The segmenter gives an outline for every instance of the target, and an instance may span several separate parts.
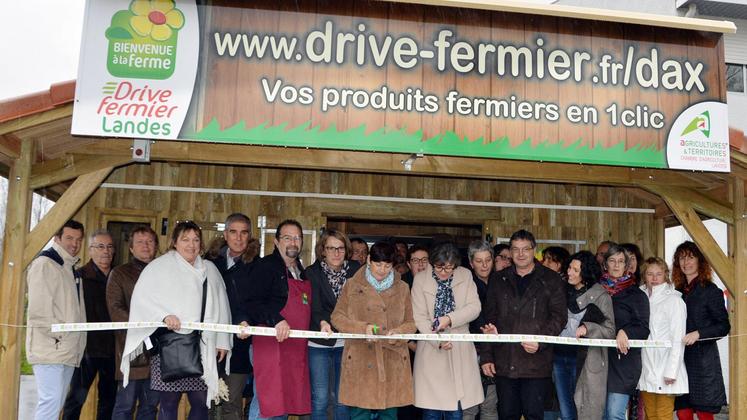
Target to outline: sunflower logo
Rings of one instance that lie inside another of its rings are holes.
[[[130,27],[140,36],[145,37],[149,36],[156,41],[164,41],[170,39],[174,31],[180,29],[184,24],[184,16],[180,10],[175,7],[174,1],[170,0],[133,0],[129,9],[133,15],[129,21]]]
[[[167,79],[173,74],[176,63],[176,49],[179,30],[185,26],[185,17],[183,12],[177,8],[174,0],[132,0],[127,10],[120,10],[112,16],[111,24],[105,34],[109,42],[107,67],[111,75],[119,77],[150,79]]]

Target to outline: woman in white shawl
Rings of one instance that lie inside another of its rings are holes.
[[[230,324],[231,320],[228,301],[223,280],[217,268],[210,262],[201,258],[202,238],[200,227],[192,222],[180,222],[173,230],[169,251],[146,266],[139,278],[132,295],[129,322],[150,321],[163,321],[169,330],[187,334],[193,331],[180,328],[183,321],[199,322],[201,313],[203,281],[207,281],[207,293],[204,322]],[[151,387],[160,393],[159,419],[176,419],[179,401],[183,392],[187,393],[191,408],[189,419],[207,419],[207,411],[211,401],[217,394],[219,379],[217,361],[229,356],[232,345],[232,338],[230,334],[203,331],[200,347],[204,376],[167,382],[161,379],[160,356],[155,356],[151,361]],[[155,328],[128,329],[120,368],[124,377],[123,385],[128,386],[129,362],[144,351],[144,346],[150,345],[149,336],[155,332]],[[227,362],[226,371],[230,370]]]

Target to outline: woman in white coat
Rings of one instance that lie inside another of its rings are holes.
[[[206,282],[204,322],[230,324],[231,318],[224,282],[218,270],[212,262],[202,259],[199,254],[202,250],[202,235],[200,227],[191,221],[177,223],[172,233],[170,251],[149,263],[140,276],[133,292],[129,318],[129,322],[154,321],[163,321],[169,330],[188,335],[192,331],[180,326],[187,321],[200,322],[203,297],[203,283]],[[187,394],[191,406],[189,420],[208,419],[208,407],[217,394],[219,381],[218,362],[231,355],[232,339],[230,334],[205,331],[201,334],[200,351],[203,373],[202,377],[191,377],[167,381],[162,378],[160,354],[151,358],[151,389],[159,392],[160,404],[158,419],[169,420],[177,418],[179,402],[183,392]],[[128,384],[130,361],[143,352],[156,328],[128,329],[120,367],[124,377],[123,386]],[[226,362],[226,374],[231,367]]]
[[[669,270],[665,262],[659,258],[648,258],[642,268],[645,284],[640,287],[647,294],[650,304],[650,340],[670,340],[673,346],[669,348],[644,348],[642,352],[642,371],[638,386],[643,400],[646,417],[651,420],[663,419],[671,420],[673,416],[675,396],[688,393],[688,379],[684,362],[684,345],[682,341],[686,328],[686,308],[680,293],[674,289],[669,276]]]
[[[462,410],[480,404],[484,399],[482,385],[478,368],[476,351],[473,342],[418,341],[414,364],[415,407],[423,408],[423,420],[457,420],[462,418]],[[458,266],[461,258],[457,247],[449,242],[435,246],[431,251],[429,267],[415,276],[411,293],[414,319],[420,333],[431,333],[435,332],[461,334],[469,334],[469,323],[478,317],[481,307],[476,286],[468,269]]]

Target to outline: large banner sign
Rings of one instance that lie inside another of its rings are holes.
[[[216,2],[197,6],[193,1],[149,0],[88,0],[72,132],[81,135],[140,138],[531,160],[729,172],[730,168],[722,34],[553,17],[371,1],[288,1]]]

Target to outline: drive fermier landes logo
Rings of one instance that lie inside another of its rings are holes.
[[[186,19],[173,0],[132,0],[128,9],[118,11],[112,16],[111,24],[104,34],[108,40],[107,69],[109,74],[123,80],[107,81],[102,88],[102,96],[96,111],[101,118],[101,130],[114,136],[169,136],[173,129],[170,119],[179,106],[172,101],[173,89],[161,87],[151,87],[146,80],[168,80],[175,72],[179,31],[184,25]]]

